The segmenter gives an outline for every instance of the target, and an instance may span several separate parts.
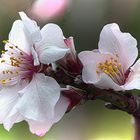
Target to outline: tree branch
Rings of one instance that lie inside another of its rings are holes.
[[[55,72],[51,73],[51,77],[52,75],[62,86],[69,85],[76,88],[80,89],[79,95],[80,94],[84,94],[84,97],[83,95],[79,97],[82,97],[82,103],[84,99],[85,100],[87,101],[90,100],[94,100],[98,99],[102,100],[106,102],[105,106],[110,109],[118,109],[126,112],[130,114],[131,114],[136,117],[140,117],[140,97],[133,94],[132,93],[131,91],[119,91],[119,92],[109,89],[111,90],[100,89],[96,87],[93,85],[89,84],[85,84],[81,79],[79,75],[78,76],[66,73],[66,72],[61,69],[59,69]],[[64,92],[63,94],[65,94]],[[82,91],[84,92],[81,92]],[[70,97],[70,94],[69,95]],[[74,100],[74,97],[73,98]]]

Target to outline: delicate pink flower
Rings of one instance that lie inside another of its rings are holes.
[[[83,64],[84,65],[82,73],[83,82],[93,84],[98,87],[104,89],[125,90],[136,89],[140,89],[140,73],[139,75],[140,69],[140,60],[137,61],[133,67],[132,65],[135,61],[138,55],[137,42],[129,33],[122,33],[120,30],[118,25],[114,23],[115,24],[109,24],[105,26],[101,32],[100,37],[99,44],[99,48],[98,50],[88,51],[84,51],[79,54],[79,57]]]
[[[53,24],[47,24],[40,32],[39,28],[34,21],[30,20],[24,13],[20,13],[22,20],[18,20],[14,22],[11,30],[9,36],[9,40],[4,42],[6,43],[5,48],[6,51],[2,51],[2,55],[0,59],[0,79],[1,83],[0,84],[1,88],[0,93],[0,123],[3,123],[5,128],[9,130],[15,122],[16,123],[25,120],[28,122],[31,132],[37,135],[41,136],[45,134],[53,124],[60,120],[65,113],[70,102],[66,98],[62,96],[60,98],[60,93],[61,89],[59,85],[54,78],[45,75],[49,74],[48,73],[49,63],[56,61],[64,56],[68,49],[62,48],[66,45],[63,40],[63,34],[61,30],[57,25]]]
[[[31,13],[36,16],[43,20],[48,19],[61,14],[66,8],[68,4],[69,0],[36,0],[33,4],[31,8]]]

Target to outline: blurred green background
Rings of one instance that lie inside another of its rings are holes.
[[[105,24],[115,22],[119,24],[122,31],[129,32],[138,40],[138,44],[140,44],[140,0],[71,0],[69,5],[61,16],[55,17],[41,21],[34,17],[34,18],[38,23],[41,27],[47,23],[52,22],[56,23],[61,26],[64,32],[65,37],[73,36],[75,40],[75,45],[78,52],[84,50],[90,50],[97,47],[100,32],[102,28]],[[43,137],[38,137],[33,135],[29,132],[28,125],[24,122],[16,124],[8,133],[0,124],[0,140],[131,140],[133,136],[133,121],[131,116],[123,112],[119,111],[115,111],[109,110],[104,107],[104,102],[100,101],[96,101],[94,102],[89,102],[83,105],[78,107],[67,114],[63,118],[60,122],[53,126],[51,130]],[[29,9],[34,1],[32,0],[0,0],[0,40],[7,39],[12,24],[15,20],[19,18],[18,13],[20,11],[24,11],[30,15]],[[0,42],[1,46],[4,45]]]

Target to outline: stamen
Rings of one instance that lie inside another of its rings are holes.
[[[96,72],[98,74],[101,72],[103,72],[108,75],[108,76],[112,78],[113,81],[121,85],[122,84],[123,84],[125,79],[124,74],[122,70],[122,64],[117,62],[119,61],[118,60],[113,58],[112,56],[110,59],[111,60],[105,60],[103,63],[99,62],[97,67]]]
[[[3,85],[6,84],[6,80],[4,79],[2,79],[1,82]]]
[[[9,46],[9,48],[13,49],[14,47],[13,46]]]
[[[99,74],[99,72],[100,71],[96,70],[96,73]]]
[[[2,49],[1,53],[4,54],[5,54],[6,51],[3,51]]]
[[[4,44],[9,43],[9,40],[3,40],[3,42]]]
[[[20,55],[23,55],[22,51],[21,53],[20,51]]]
[[[1,60],[1,63],[4,63],[5,61],[6,60]]]

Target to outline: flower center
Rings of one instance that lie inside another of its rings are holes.
[[[120,85],[123,85],[125,82],[125,78],[126,80],[123,68],[121,63],[118,63],[120,62],[116,59],[112,57],[110,59],[106,60],[103,62],[99,62],[97,66],[97,69],[96,70],[97,74],[104,73],[108,75],[114,82]]]
[[[34,73],[38,72],[39,68],[40,70],[39,66],[34,66],[33,59],[33,58],[32,54],[28,54],[20,48],[17,46],[16,46],[8,41],[3,41],[7,46],[8,47],[8,51],[2,51],[2,56],[1,63],[5,63],[4,68],[2,72],[4,78],[1,80],[1,84],[3,84],[3,85],[7,83],[12,82],[16,80],[20,77],[20,79],[24,79],[27,78],[31,79]]]

